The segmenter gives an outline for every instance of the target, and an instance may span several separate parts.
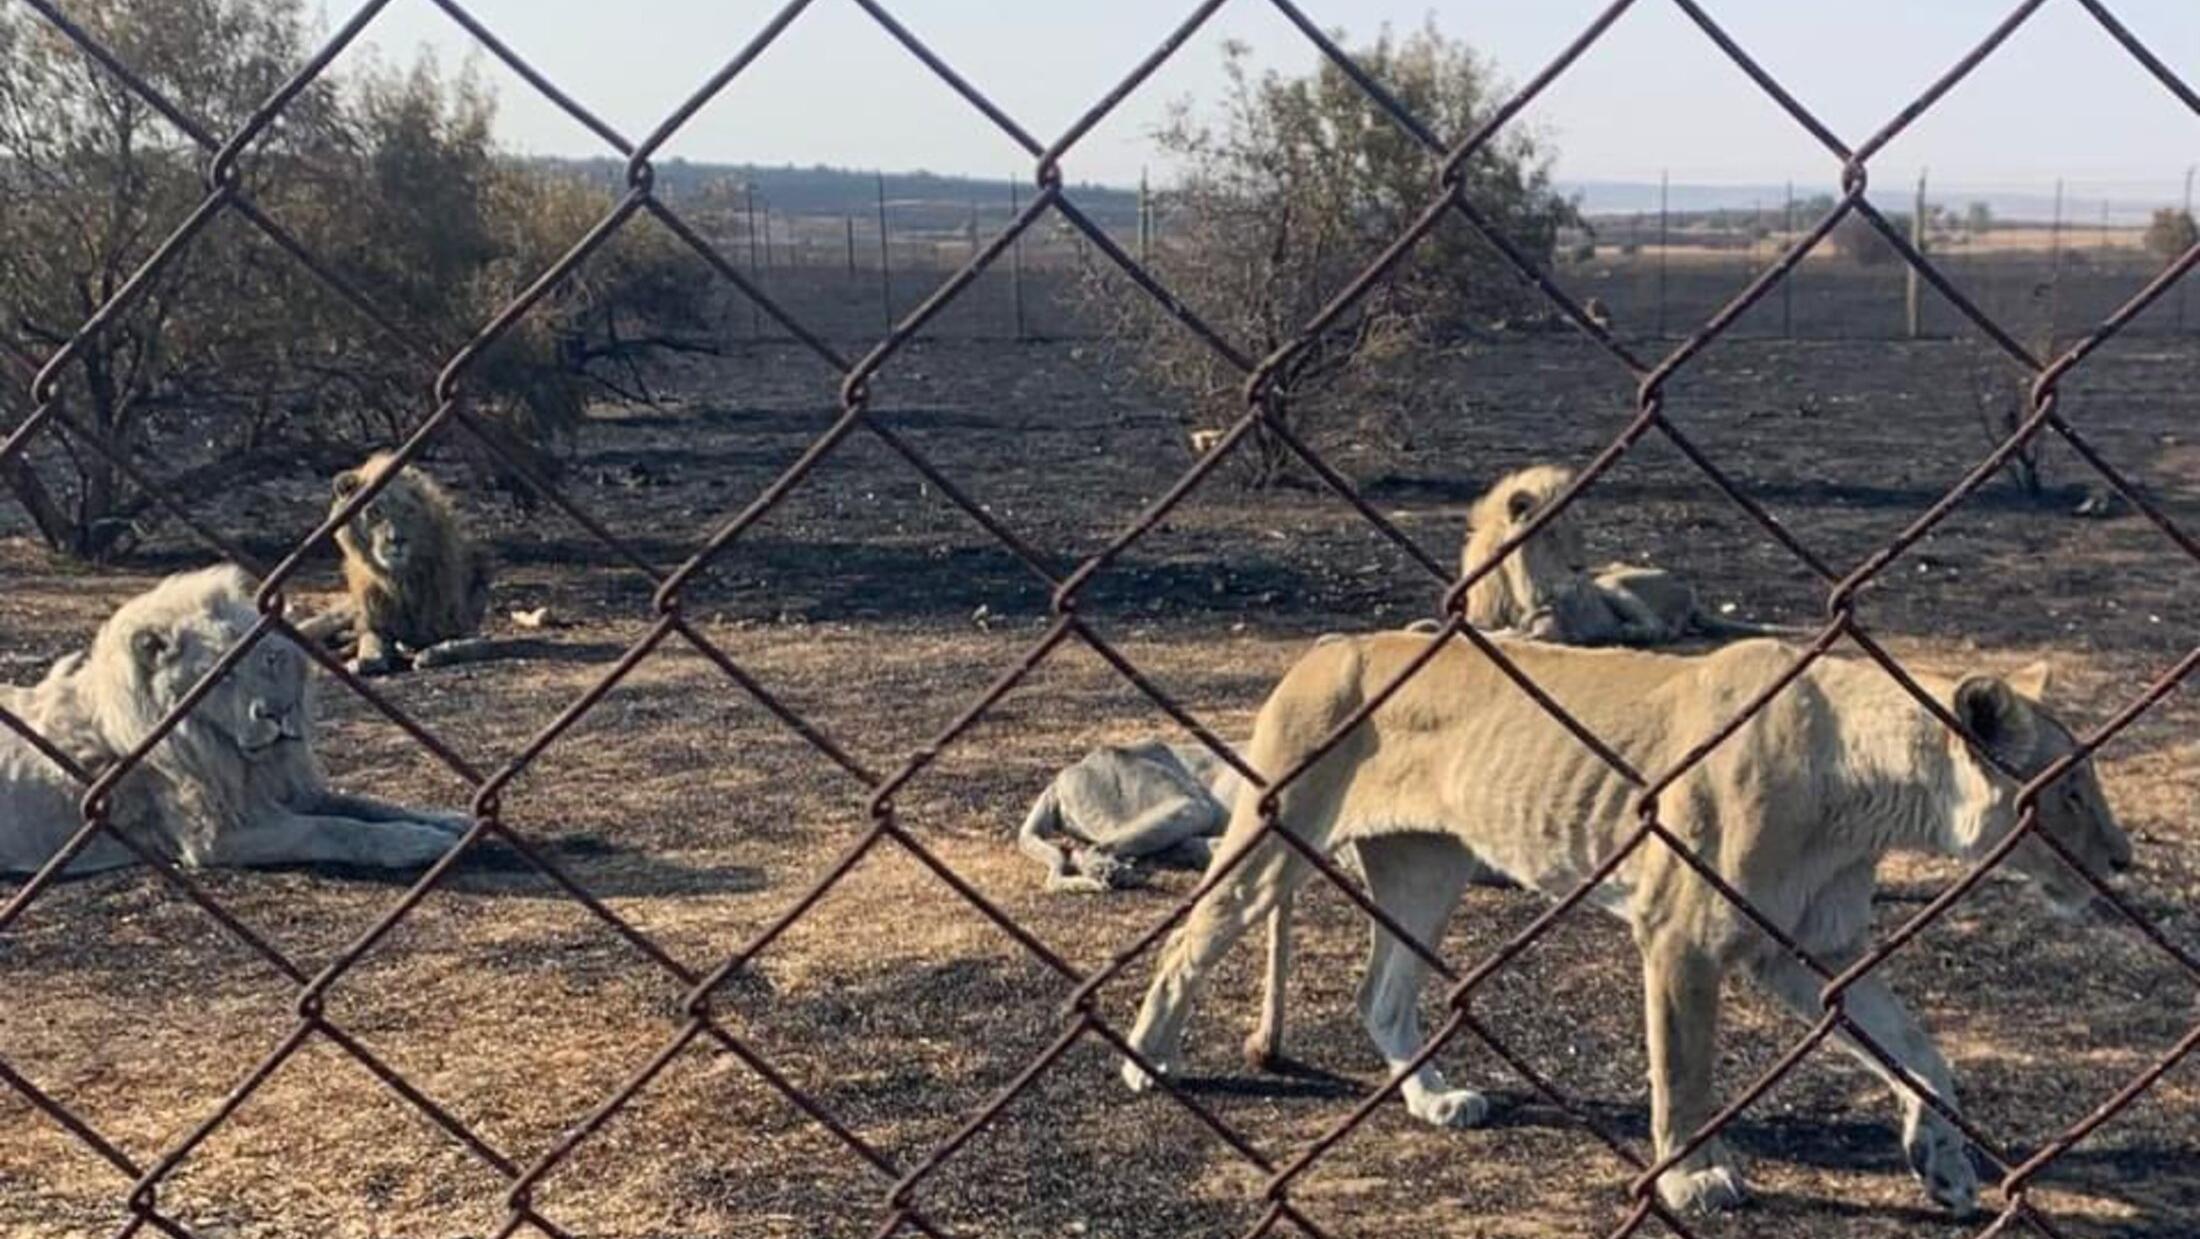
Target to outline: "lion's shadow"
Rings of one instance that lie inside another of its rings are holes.
[[[2120,1202],[2129,1209],[2111,1231],[2119,1239],[2186,1239],[2193,1234],[2191,1200],[2200,1198],[2200,1166],[2185,1149],[2157,1144],[2115,1148],[2076,1147],[2055,1159],[2040,1175],[2041,1184]],[[1864,1118],[1828,1118],[1800,1115],[1745,1115],[1726,1128],[1726,1138],[1744,1157],[1824,1169],[1908,1177],[1893,1124]],[[1573,1098],[1571,1114],[1537,1095],[1491,1089],[1492,1113],[1481,1131],[1536,1130],[1581,1131],[1582,1119],[1639,1150],[1648,1149],[1649,1113],[1644,1105]],[[1365,1097],[1367,1081],[1292,1061],[1272,1076],[1227,1075],[1192,1076],[1176,1082],[1185,1093],[1327,1102]],[[1947,1215],[1922,1203],[1916,1207],[1759,1193],[1760,1201],[1786,1212],[1893,1217],[1911,1224],[1946,1223]],[[1997,1199],[1989,1189],[1982,1194],[1981,1208],[1993,1208]],[[2019,1161],[2033,1152],[2029,1147],[2006,1150]],[[2081,1226],[2066,1233],[2095,1233]]]
[[[754,893],[767,887],[765,872],[751,865],[687,865],[670,862],[647,851],[622,847],[592,834],[525,840],[526,852],[495,836],[476,842],[439,882],[439,888],[456,894],[532,898],[571,898],[559,881],[528,857],[530,853],[568,877],[593,898],[641,898]],[[349,882],[407,888],[419,880],[421,872],[320,863],[275,867]]]

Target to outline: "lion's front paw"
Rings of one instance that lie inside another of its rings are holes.
[[[1133,1093],[1143,1093],[1153,1088],[1156,1083],[1156,1079],[1136,1062],[1126,1059],[1121,1066],[1120,1075],[1125,1086]],[[1169,1072],[1169,1065],[1165,1063],[1156,1063],[1156,1068],[1165,1075]]]
[[[1912,1124],[1904,1142],[1905,1159],[1932,1200],[1958,1218],[1968,1217],[1976,1211],[1978,1192],[1977,1173],[1962,1135],[1937,1114],[1925,1114]]]
[[[1096,848],[1080,848],[1072,852],[1072,865],[1080,875],[1094,885],[1088,888],[1101,891],[1126,889],[1139,885],[1141,876],[1133,863],[1112,853]]]
[[[1471,1089],[1458,1088],[1439,1090],[1407,1097],[1408,1111],[1417,1118],[1436,1126],[1450,1128],[1466,1128],[1478,1126],[1488,1118],[1490,1105],[1483,1095]]]
[[[452,849],[459,837],[442,824],[423,821],[383,823],[372,832],[371,854],[365,858],[369,863],[390,868],[417,868],[433,864]]]
[[[373,657],[356,657],[346,661],[345,666],[348,671],[362,678],[372,678],[391,674],[399,669],[399,663],[397,659],[387,654]]]
[[[1049,893],[1105,894],[1113,889],[1104,881],[1081,874],[1053,874],[1046,879],[1045,888]]]
[[[1676,1212],[1719,1212],[1739,1206],[1747,1200],[1748,1194],[1738,1166],[1722,1145],[1715,1141],[1702,1150],[1688,1163],[1667,1172],[1658,1181],[1658,1191],[1665,1205]]]

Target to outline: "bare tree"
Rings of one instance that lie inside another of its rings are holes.
[[[1226,92],[1212,116],[1181,102],[1154,138],[1176,166],[1177,184],[1159,197],[1167,228],[1149,253],[1152,272],[1238,347],[1260,357],[1288,342],[1429,203],[1436,160],[1331,63],[1304,77],[1256,71],[1243,44],[1225,48]],[[1269,416],[1347,461],[1371,461],[1408,446],[1416,415],[1436,398],[1412,371],[1416,356],[1524,318],[1536,295],[1502,267],[1500,256],[1456,221],[1448,221],[1406,257],[1347,314],[1285,366],[1269,397]],[[1122,364],[1180,404],[1189,427],[1212,430],[1244,413],[1237,371],[1098,258],[1089,254],[1078,294]],[[1430,27],[1398,40],[1387,33],[1355,54],[1360,63],[1445,141],[1466,135],[1496,105],[1494,76],[1486,61]],[[1465,196],[1515,244],[1547,265],[1562,227],[1579,225],[1578,212],[1550,187],[1547,155],[1533,135],[1516,129],[1480,151],[1463,167]],[[1275,436],[1257,433],[1250,480],[1267,485],[1288,475],[1289,453]]]

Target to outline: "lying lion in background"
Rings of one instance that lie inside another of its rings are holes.
[[[284,638],[262,639],[116,789],[109,819],[156,852],[192,867],[327,863],[399,868],[425,866],[446,852],[470,824],[464,816],[407,808],[329,790],[314,756],[312,707],[305,656]],[[250,579],[237,567],[223,566],[173,576],[125,604],[98,630],[89,650],[62,658],[36,687],[0,687],[0,703],[87,770],[101,771],[141,745],[163,718],[257,621]],[[0,729],[0,872],[35,873],[80,829],[83,787],[11,729]],[[69,874],[118,867],[136,859],[128,848],[102,834],[71,862]]]
[[[1690,583],[1669,570],[1614,562],[1590,571],[1580,532],[1570,508],[1516,548],[1505,561],[1470,587],[1466,600],[1467,621],[1483,631],[1512,630],[1537,639],[1572,645],[1663,645],[1695,636],[1716,637],[1796,635],[1802,630],[1732,621],[1705,611]],[[1526,526],[1573,480],[1574,472],[1561,466],[1537,465],[1504,476],[1472,506],[1461,561],[1462,575],[1482,566],[1500,546]]]
[[[408,465],[335,533],[348,594],[342,605],[301,625],[307,635],[339,645],[348,637],[357,643],[349,668],[364,676],[410,668],[422,669],[483,660],[504,652],[499,643],[478,637],[489,605],[491,577],[490,557],[465,530],[451,497],[426,472]],[[377,452],[359,467],[338,475],[333,484],[332,513],[389,470],[392,455]]]
[[[1202,744],[1169,744],[1153,740],[1124,745],[1100,745],[1060,772],[1035,801],[1018,833],[1018,848],[1047,867],[1046,890],[1096,893],[1136,885],[1141,860],[1203,870],[1211,858],[1210,838],[1221,834],[1241,782],[1236,773]]]
[[[1876,867],[1898,849],[1977,859],[2017,825],[2016,783],[1982,759],[1873,664],[1821,659],[1659,797],[1660,822],[1802,948],[1838,970],[1868,949]],[[1454,640],[1279,796],[1279,825],[1324,852],[1355,845],[1372,899],[1421,943],[1435,943],[1476,868],[1487,865],[1553,897],[1567,895],[1638,829],[1633,788],[1521,691],[1476,647]],[[1713,1088],[1722,977],[1740,970],[1809,1022],[1821,1018],[1820,981],[1666,848],[1653,842],[1631,853],[1597,890],[1595,903],[1629,922],[1643,959],[1654,1144],[1661,1159],[1683,1146],[1718,1110]],[[1638,770],[1663,770],[1792,665],[1794,652],[1772,641],[1744,641],[1701,656],[1581,649],[1499,637],[1504,653]],[[1215,864],[1256,848],[1201,900],[1162,950],[1130,1044],[1159,1070],[1174,1071],[1195,998],[1229,947],[1303,881],[1311,867],[1283,840],[1258,839],[1258,800],[1240,797]],[[1291,769],[1427,649],[1425,637],[1386,634],[1321,643],[1288,672],[1260,711],[1247,757],[1263,773]],[[2006,766],[2029,777],[2074,751],[2072,735],[2037,702],[2047,675],[2040,666],[2011,677],[1916,678]],[[1852,1044],[1864,1066],[1895,1088],[1906,1160],[1937,1202],[1960,1214],[1974,1208],[1978,1181],[1960,1132]],[[1381,931],[1360,992],[1363,1021],[1393,1073],[1410,1067],[1423,1047],[1415,1003],[1425,969],[1418,955]],[[2132,852],[2087,763],[2080,763],[2038,798],[2042,827],[2095,874],[2124,870]],[[1845,992],[1846,1014],[1943,1104],[1956,1103],[1951,1076],[1936,1047],[1877,975],[1866,975]],[[1723,1140],[1711,1139],[1659,1178],[1658,1191],[1670,1207],[1726,1207],[1745,1197],[1739,1165]],[[1408,1111],[1439,1126],[1480,1123],[1488,1103],[1423,1063],[1401,1082]],[[2089,911],[2094,892],[2038,839],[2026,839],[2011,858],[2064,911]],[[1126,1061],[1125,1082],[1140,1090],[1152,1081]]]

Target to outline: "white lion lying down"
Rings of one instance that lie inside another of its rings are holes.
[[[448,850],[469,825],[465,817],[339,794],[327,788],[313,752],[313,716],[306,658],[280,635],[261,640],[115,790],[110,820],[154,851],[192,867],[330,863],[399,868],[427,865]],[[249,578],[239,568],[223,566],[177,575],[124,604],[99,630],[88,651],[65,656],[35,687],[0,687],[1,705],[89,771],[102,771],[141,744],[169,711],[256,622]],[[0,872],[31,873],[46,864],[81,826],[82,785],[11,729],[0,727]],[[135,859],[128,847],[101,833],[68,866],[72,874],[117,867]]]

